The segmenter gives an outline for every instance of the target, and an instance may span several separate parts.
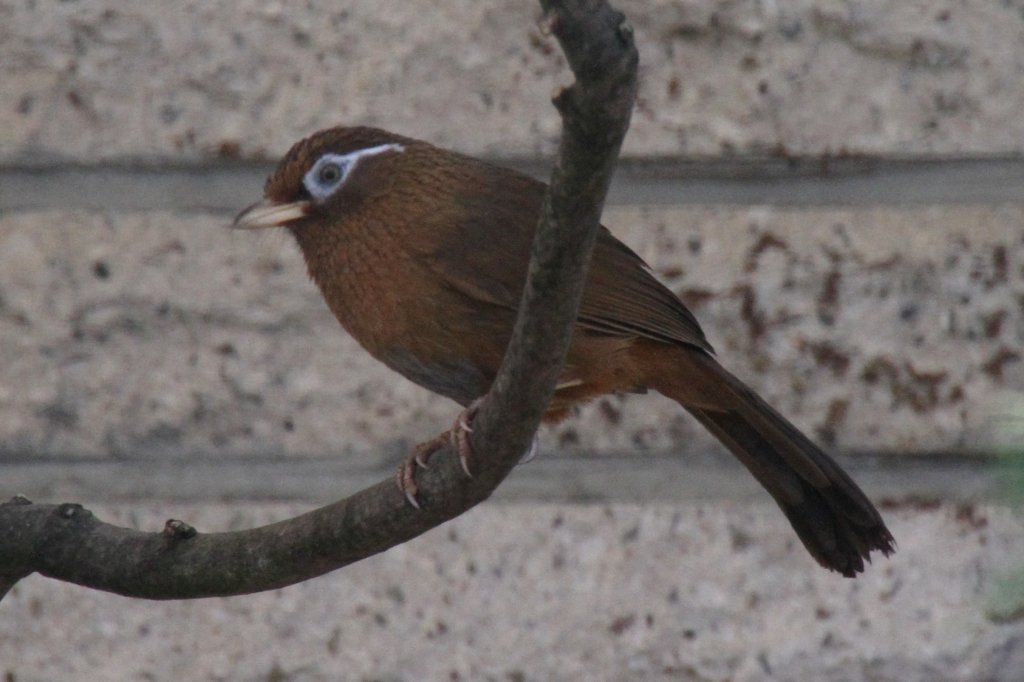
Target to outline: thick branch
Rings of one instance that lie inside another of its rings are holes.
[[[248,531],[202,534],[179,522],[169,522],[162,533],[146,533],[105,524],[78,505],[33,505],[20,498],[0,507],[0,595],[19,579],[33,572],[98,589],[141,598],[170,599],[242,594],[276,588],[309,579],[402,543],[458,515],[488,497],[525,452],[552,395],[569,343],[604,199],[635,98],[637,59],[630,26],[602,0],[542,0],[546,23],[561,44],[578,81],[554,98],[563,119],[562,143],[540,219],[519,317],[502,368],[474,421],[472,444],[477,453],[475,478],[465,478],[450,450],[417,477],[422,511],[411,508],[390,479],[337,502],[292,519]]]

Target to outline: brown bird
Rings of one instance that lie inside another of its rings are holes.
[[[371,355],[415,383],[468,407],[452,429],[467,467],[465,434],[473,403],[486,393],[503,359],[524,284],[532,240],[546,185],[525,175],[382,130],[364,127],[339,127],[318,132],[293,146],[265,185],[265,199],[240,213],[233,225],[240,228],[287,227],[299,244],[310,273],[339,322]],[[577,405],[604,394],[652,389],[680,403],[748,468],[777,502],[811,555],[823,566],[853,578],[873,550],[891,554],[895,543],[881,516],[862,491],[833,460],[749,388],[720,365],[694,316],[671,291],[657,281],[641,258],[603,228],[597,237],[574,336],[557,390],[544,418],[547,423],[560,421]],[[400,470],[399,485],[415,503],[414,468],[443,443],[442,436],[417,448]]]

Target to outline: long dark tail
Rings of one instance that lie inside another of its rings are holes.
[[[864,570],[864,561],[874,549],[887,556],[895,551],[895,542],[876,508],[856,484],[829,456],[748,387],[718,364],[713,357],[695,349],[663,346],[655,351],[657,370],[649,375],[647,385],[680,403],[736,456],[775,499],[808,551],[823,566],[851,578]]]

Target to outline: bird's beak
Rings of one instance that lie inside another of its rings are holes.
[[[244,229],[256,229],[281,227],[307,216],[310,205],[308,201],[299,201],[288,203],[281,203],[268,200],[263,200],[248,207],[239,213],[231,224],[231,228]]]

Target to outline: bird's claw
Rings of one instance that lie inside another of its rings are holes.
[[[467,477],[473,478],[469,465],[474,456],[473,450],[468,435],[473,432],[470,422],[475,416],[481,401],[478,399],[458,415],[450,431],[452,444],[458,454],[461,467]]]
[[[459,414],[452,429],[470,433],[474,432],[468,421],[474,416],[477,409],[477,404],[475,403]]]
[[[445,445],[447,437],[447,432],[430,440],[417,445],[399,467],[396,473],[396,483],[399,490],[403,493],[407,500],[413,507],[420,509],[421,507],[416,497],[418,491],[418,487],[415,481],[416,468],[429,468],[428,461],[432,454]]]
[[[412,492],[406,491],[404,493],[405,497],[409,504],[418,510],[422,509],[419,503],[416,498],[416,494]]]
[[[537,455],[539,451],[539,436],[535,433],[531,441],[530,447],[528,449],[518,462],[517,466],[525,464],[533,460]]]

